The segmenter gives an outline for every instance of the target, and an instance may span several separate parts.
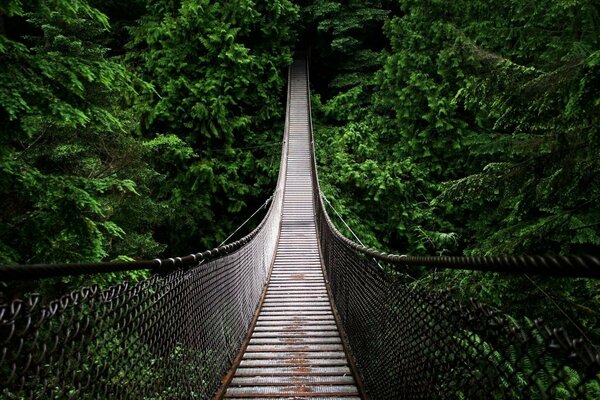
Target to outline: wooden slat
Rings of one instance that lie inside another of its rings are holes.
[[[236,372],[236,376],[240,377],[255,376],[293,376],[302,374],[304,376],[309,376],[313,375],[322,376],[347,376],[352,374],[348,367],[267,367],[265,368],[239,368]]]
[[[296,398],[329,396],[333,397],[354,396],[358,396],[358,390],[354,384],[344,385],[320,385],[316,386],[290,383],[292,384],[277,386],[252,386],[236,387],[230,386],[227,391],[227,398],[250,397],[267,398],[271,397],[290,396]]]
[[[348,366],[348,361],[344,358],[317,358],[303,359],[302,362],[298,362],[298,359],[283,358],[281,359],[274,358],[272,359],[243,359],[240,363],[240,367],[252,368],[263,367],[306,367],[329,366]]]
[[[248,399],[264,398],[281,399],[359,399],[359,394],[350,370],[335,321],[325,286],[325,279],[322,270],[314,217],[306,72],[304,62],[296,62],[292,68],[291,99],[289,120],[287,169],[280,237],[273,268],[263,304],[248,345],[230,384],[225,393],[225,398]]]

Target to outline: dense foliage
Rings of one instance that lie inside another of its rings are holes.
[[[260,2],[246,0],[226,3],[194,0],[175,5],[164,1],[150,1],[147,14],[133,31],[134,62],[139,65],[143,79],[153,84],[154,90],[147,99],[143,116],[145,136],[155,138],[160,171],[167,175],[155,194],[168,204],[169,215],[161,230],[168,233],[163,236],[176,254],[216,245],[240,224],[240,211],[252,208],[265,200],[273,189],[278,163],[277,154],[283,126],[284,69],[291,62],[293,34],[290,28],[298,9],[287,0]],[[189,150],[182,150],[181,141]]]
[[[0,139],[0,263],[15,263],[94,261],[102,259],[136,255],[147,256],[161,250],[145,227],[144,220],[131,220],[127,209],[145,195],[154,171],[144,158],[144,145],[132,135],[136,122],[136,115],[127,105],[136,94],[136,86],[144,86],[119,60],[107,56],[107,49],[102,46],[102,36],[108,27],[107,17],[84,2],[66,2],[21,6],[14,2],[2,18],[2,35],[0,39],[0,117],[2,121]],[[147,210],[154,210],[158,204],[149,199],[145,199]]]
[[[364,243],[398,253],[472,255],[597,252],[600,241],[600,142],[600,6],[596,0],[475,1],[407,0],[289,0],[220,2],[215,0],[50,0],[42,1],[2,0],[0,8],[0,264],[113,260],[185,254],[218,244],[270,195],[275,180],[283,118],[284,76],[295,47],[310,46],[318,159],[324,192]],[[435,282],[465,295],[476,293],[514,313],[524,312],[522,303],[542,310],[550,301],[590,330],[597,330],[600,299],[596,282],[544,280],[459,272],[437,272]],[[559,322],[566,315],[553,306],[544,315]],[[424,273],[419,283],[432,283],[432,275]]]
[[[298,11],[288,0],[267,2],[239,1],[225,5],[215,1],[189,1],[115,2],[79,0],[26,2],[11,0],[0,5],[0,221],[0,263],[73,262],[141,258],[195,251],[218,244],[269,195],[274,185],[282,123],[285,66],[290,63],[293,46],[292,26]]]
[[[317,139],[322,150],[319,155],[324,190],[353,229],[368,244],[401,253],[420,254],[463,254],[476,255],[597,252],[600,241],[599,119],[598,58],[600,54],[599,7],[598,2],[576,1],[495,2],[402,0],[391,5],[379,2],[380,9],[389,12],[387,21],[381,25],[386,38],[378,50],[380,66],[376,72],[354,84],[332,90],[316,90]],[[468,295],[476,295],[520,316],[533,310],[558,324],[569,324],[567,317],[577,320],[598,335],[598,284],[594,282],[514,278],[462,272],[438,272],[435,282]],[[350,33],[356,43],[373,34],[357,28]],[[431,275],[424,275],[422,282],[432,283]],[[335,84],[338,75],[328,77]]]

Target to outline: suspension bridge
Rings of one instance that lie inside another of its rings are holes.
[[[110,287],[84,286],[57,299],[45,299],[42,293],[11,299],[0,306],[0,397],[8,399],[254,399],[597,399],[600,395],[600,355],[592,344],[535,320],[516,321],[481,303],[459,301],[447,293],[412,285],[403,276],[412,268],[447,268],[592,279],[600,279],[600,260],[593,256],[455,257],[411,257],[386,254],[362,246],[341,235],[329,219],[319,185],[313,145],[307,61],[298,58],[289,69],[286,121],[278,182],[266,214],[259,226],[244,238],[212,250],[175,258],[116,263],[9,266],[0,266],[0,281],[5,285],[24,283],[33,289],[37,280],[100,273],[150,269],[150,277],[134,285],[126,281]]]

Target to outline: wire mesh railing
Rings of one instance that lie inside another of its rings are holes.
[[[355,359],[371,399],[600,399],[600,354],[594,352],[583,340],[572,338],[562,329],[550,329],[540,321],[518,320],[504,315],[497,310],[476,301],[462,302],[452,297],[448,292],[431,290],[409,284],[404,277],[388,272],[397,270],[398,266],[380,258],[375,261],[371,253],[363,252],[352,246],[332,226],[322,208],[318,208],[318,229],[323,260],[334,303],[348,339],[350,350]]]
[[[503,257],[415,257],[385,254],[351,241],[338,231],[327,214],[325,201],[320,190],[313,148],[313,177],[317,232],[326,276],[338,319],[345,332],[346,343],[370,399],[574,399],[600,399],[600,355],[582,340],[570,337],[564,329],[551,329],[539,320],[517,320],[473,299],[465,303],[453,297],[448,291],[435,291],[410,284],[405,272],[414,267],[465,269],[521,274],[540,274],[548,276],[600,278],[600,259],[592,256],[551,257],[547,256]]]
[[[95,287],[86,287],[45,304],[35,295],[0,307],[0,332],[2,356],[0,371],[1,383],[0,397],[8,399],[128,399],[133,398],[156,399],[207,399],[218,388],[222,375],[227,371],[247,332],[260,298],[273,255],[273,247],[264,244],[274,243],[277,230],[268,227],[277,223],[272,217],[250,241],[236,252],[188,269],[178,269],[165,275],[157,274],[135,285],[124,283],[102,290]]]

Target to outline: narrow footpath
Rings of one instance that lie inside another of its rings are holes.
[[[289,145],[281,232],[272,274],[268,286],[266,296],[248,346],[230,384],[225,393],[225,398],[290,398],[331,399],[340,398],[358,400],[359,394],[347,360],[333,314],[325,284],[318,247],[314,214],[308,96],[308,83],[305,60],[296,60],[291,70],[288,134]]]

